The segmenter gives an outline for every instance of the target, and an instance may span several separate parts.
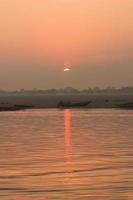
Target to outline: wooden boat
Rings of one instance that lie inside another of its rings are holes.
[[[0,107],[0,111],[14,111],[23,110],[25,108],[17,107]]]
[[[60,101],[58,104],[58,108],[75,108],[86,107],[89,103],[90,105],[91,101],[81,102],[77,102],[65,101],[67,102]]]
[[[127,109],[133,109],[133,102],[128,102],[130,103],[118,104],[117,106],[118,108]]]
[[[16,105],[8,106],[10,105],[6,106],[0,106],[0,111],[15,111],[24,110],[29,108],[33,108],[33,106],[21,105]]]

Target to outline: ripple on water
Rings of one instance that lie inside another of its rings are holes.
[[[109,109],[86,109],[65,110],[47,109],[40,109],[38,110],[33,110],[17,112],[12,112],[0,113],[0,127],[1,127],[0,142],[0,199],[5,200],[31,200],[57,199],[63,200],[67,199],[94,200],[131,200],[133,196],[133,123],[133,111]]]

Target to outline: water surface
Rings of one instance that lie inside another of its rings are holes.
[[[73,200],[94,200],[129,200],[133,199],[133,111],[129,110],[101,109],[75,109],[71,110],[45,109],[39,109],[37,110],[30,110],[15,112],[1,112],[0,115],[0,199],[5,200],[45,200],[49,199],[66,200],[66,199]]]

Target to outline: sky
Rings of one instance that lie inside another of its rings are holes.
[[[23,88],[28,89],[36,88],[38,89],[61,88],[71,86],[80,89],[91,87],[114,87],[129,86],[133,85],[133,0],[18,0],[0,0],[0,89],[14,90]],[[71,69],[68,73],[62,70],[66,67]]]

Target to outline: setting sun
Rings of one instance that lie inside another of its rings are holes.
[[[64,72],[66,72],[70,71],[70,68],[66,68],[65,67]]]

